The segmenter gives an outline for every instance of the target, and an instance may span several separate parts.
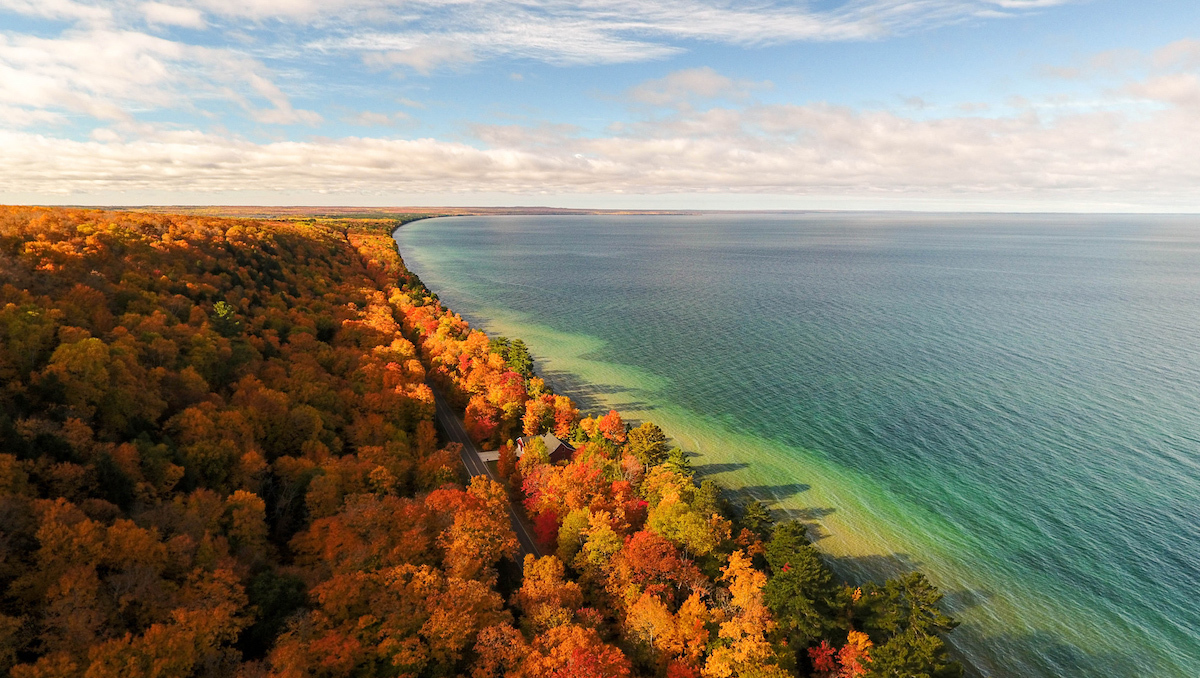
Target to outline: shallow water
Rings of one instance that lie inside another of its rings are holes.
[[[482,329],[526,340],[551,384],[595,410],[615,407],[635,419],[653,419],[690,452],[698,469],[819,527],[820,545],[847,580],[915,566],[931,575],[964,625],[950,636],[959,654],[979,675],[1200,677],[1200,218],[1145,216],[919,215],[825,213],[800,215],[491,217],[426,220],[406,225],[395,234],[405,260],[446,303]]]

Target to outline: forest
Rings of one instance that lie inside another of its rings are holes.
[[[956,624],[940,607],[941,594],[918,572],[852,586],[835,576],[800,522],[780,520],[758,502],[735,503],[712,481],[699,477],[665,432],[651,422],[626,423],[617,411],[586,413],[536,375],[527,346],[471,328],[405,267],[390,234],[396,219],[292,218],[278,221],[10,206],[0,213],[0,671],[16,678],[149,676],[579,678],[880,677],[951,678],[963,675],[943,640]],[[500,452],[496,480],[466,477],[458,450],[436,427],[432,386],[447,396],[477,443]],[[573,444],[572,458],[554,464],[535,441],[518,460],[511,441],[549,431]],[[511,503],[532,525],[544,556],[521,558],[507,510]]]

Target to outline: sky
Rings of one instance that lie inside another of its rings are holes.
[[[0,0],[0,202],[29,204],[518,205],[655,209],[886,209],[1021,211],[1200,212],[1200,9],[1195,0],[779,0],[642,2],[629,0],[164,0]]]

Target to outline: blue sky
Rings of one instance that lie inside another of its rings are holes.
[[[0,201],[111,204],[500,204],[624,207],[1197,211],[1200,203],[1200,13],[1194,0],[872,0],[799,2],[691,0],[659,4],[621,0],[496,2],[353,0],[0,0]]]

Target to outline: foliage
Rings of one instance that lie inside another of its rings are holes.
[[[753,500],[746,504],[740,519],[740,524],[761,538],[768,538],[773,528],[774,521],[766,507],[759,500]]]
[[[662,463],[666,458],[669,448],[667,444],[667,437],[660,427],[651,422],[646,422],[629,431],[627,451],[646,466],[654,466]]]
[[[0,539],[8,546],[0,570],[0,667],[17,675],[232,675],[243,661],[265,659],[262,669],[282,675],[350,664],[369,666],[397,655],[376,640],[390,638],[419,664],[451,670],[465,660],[477,627],[507,620],[502,599],[491,589],[496,561],[516,550],[502,490],[477,483],[466,489],[439,488],[458,477],[457,453],[437,448],[431,393],[417,347],[405,336],[395,297],[427,292],[410,277],[393,276],[369,251],[359,225],[261,222],[10,207],[0,212],[0,509]],[[354,609],[355,596],[370,601],[383,626],[367,633]],[[400,616],[391,627],[374,586],[393,591]],[[403,593],[387,582],[410,582],[420,614],[404,611]]]

